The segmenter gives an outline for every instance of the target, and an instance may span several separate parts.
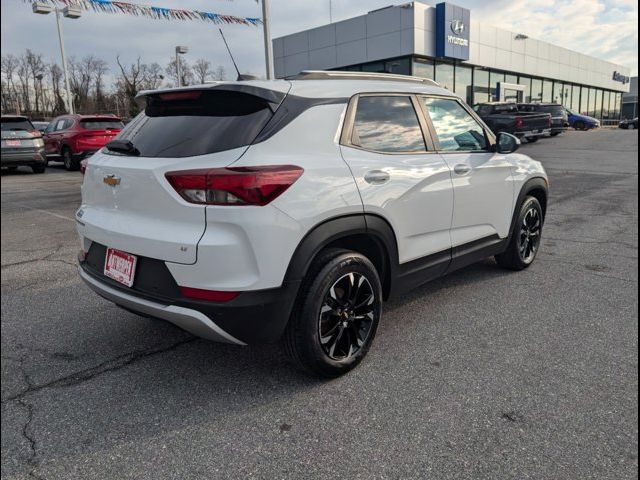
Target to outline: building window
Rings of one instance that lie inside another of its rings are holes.
[[[553,82],[549,80],[543,80],[542,91],[542,101],[548,103],[552,102],[553,100]]]
[[[560,101],[562,105],[566,107],[567,108],[571,108],[571,85],[565,84],[564,83],[563,87]]]
[[[476,68],[474,69],[473,92],[473,102],[474,104],[486,102],[490,100],[489,93],[489,71]]]
[[[614,105],[610,108],[614,111],[613,112],[612,118],[616,120],[620,118],[621,110],[621,105],[622,95],[619,93],[612,93],[611,97],[614,103]]]
[[[385,61],[385,72],[389,73],[407,75],[411,75],[411,57],[404,57],[391,60]]]
[[[580,111],[580,101],[581,91],[580,86],[574,85],[572,87],[571,106],[571,110],[577,113]]]
[[[414,58],[413,63],[413,75],[419,77],[431,79],[434,79],[434,62],[430,60]]]
[[[511,84],[518,84],[518,76],[516,75],[510,74],[506,74],[505,77],[505,82]]]
[[[501,72],[490,71],[489,83],[490,89],[490,100],[498,101],[498,83],[505,82],[505,74]]]
[[[473,68],[457,65],[455,68],[455,93],[464,99],[469,104],[473,103],[472,87],[473,83]]]
[[[604,91],[603,94],[603,107],[602,118],[604,119],[608,119],[610,114],[609,110],[610,96],[610,92],[608,91]]]
[[[454,67],[452,64],[444,63],[436,63],[435,70],[435,80],[440,86],[454,92]]]
[[[519,80],[518,83],[526,88],[524,95],[524,101],[526,102],[530,102],[531,100],[531,78],[529,77],[523,76],[519,76]]]
[[[602,108],[603,98],[603,91],[599,89],[597,91],[596,89],[595,110],[595,117],[601,119],[603,114]]]
[[[535,79],[532,79],[531,88],[531,96],[530,101],[533,102],[541,102],[542,100],[542,80],[533,78]]]

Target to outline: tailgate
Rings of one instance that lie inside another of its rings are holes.
[[[82,237],[129,253],[176,263],[191,264],[197,261],[197,245],[206,228],[205,207],[187,202],[179,196],[166,180],[165,173],[174,170],[222,167],[229,165],[239,158],[246,148],[233,150],[186,159],[166,158],[146,158],[96,153],[88,163],[82,187],[82,204],[77,213],[78,231]]]
[[[523,130],[528,131],[533,131],[547,129],[551,126],[549,122],[550,118],[550,114],[532,114],[527,116],[522,116],[524,123]]]

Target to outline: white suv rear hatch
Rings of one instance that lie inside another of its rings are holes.
[[[226,167],[239,159],[254,139],[271,118],[278,105],[266,94],[267,99],[251,94],[225,90],[224,84],[196,89],[169,91],[146,94],[146,109],[124,128],[113,144],[92,156],[88,163],[82,187],[82,204],[77,213],[78,232],[84,239],[129,253],[176,263],[191,264],[197,262],[197,246],[206,228],[206,206],[186,202],[164,177],[168,172]],[[288,82],[282,82],[281,88],[289,86]],[[260,88],[251,91],[259,94]]]

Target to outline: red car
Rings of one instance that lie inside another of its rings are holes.
[[[48,160],[54,160],[58,158],[63,162],[67,170],[79,170],[80,162],[100,149],[120,132],[124,125],[120,119],[112,115],[79,115],[75,114],[61,116],[53,119],[44,132],[45,149]]]

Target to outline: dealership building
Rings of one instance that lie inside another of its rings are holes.
[[[273,39],[275,75],[279,78],[295,75],[303,70],[341,70],[396,73],[429,78],[459,95],[470,104],[498,100],[536,102],[559,102],[574,111],[590,115],[606,121],[620,118],[623,93],[629,92],[630,72],[627,67],[579,53],[566,48],[474,20],[470,10],[446,2],[431,6],[418,1],[372,11],[368,14]]]

